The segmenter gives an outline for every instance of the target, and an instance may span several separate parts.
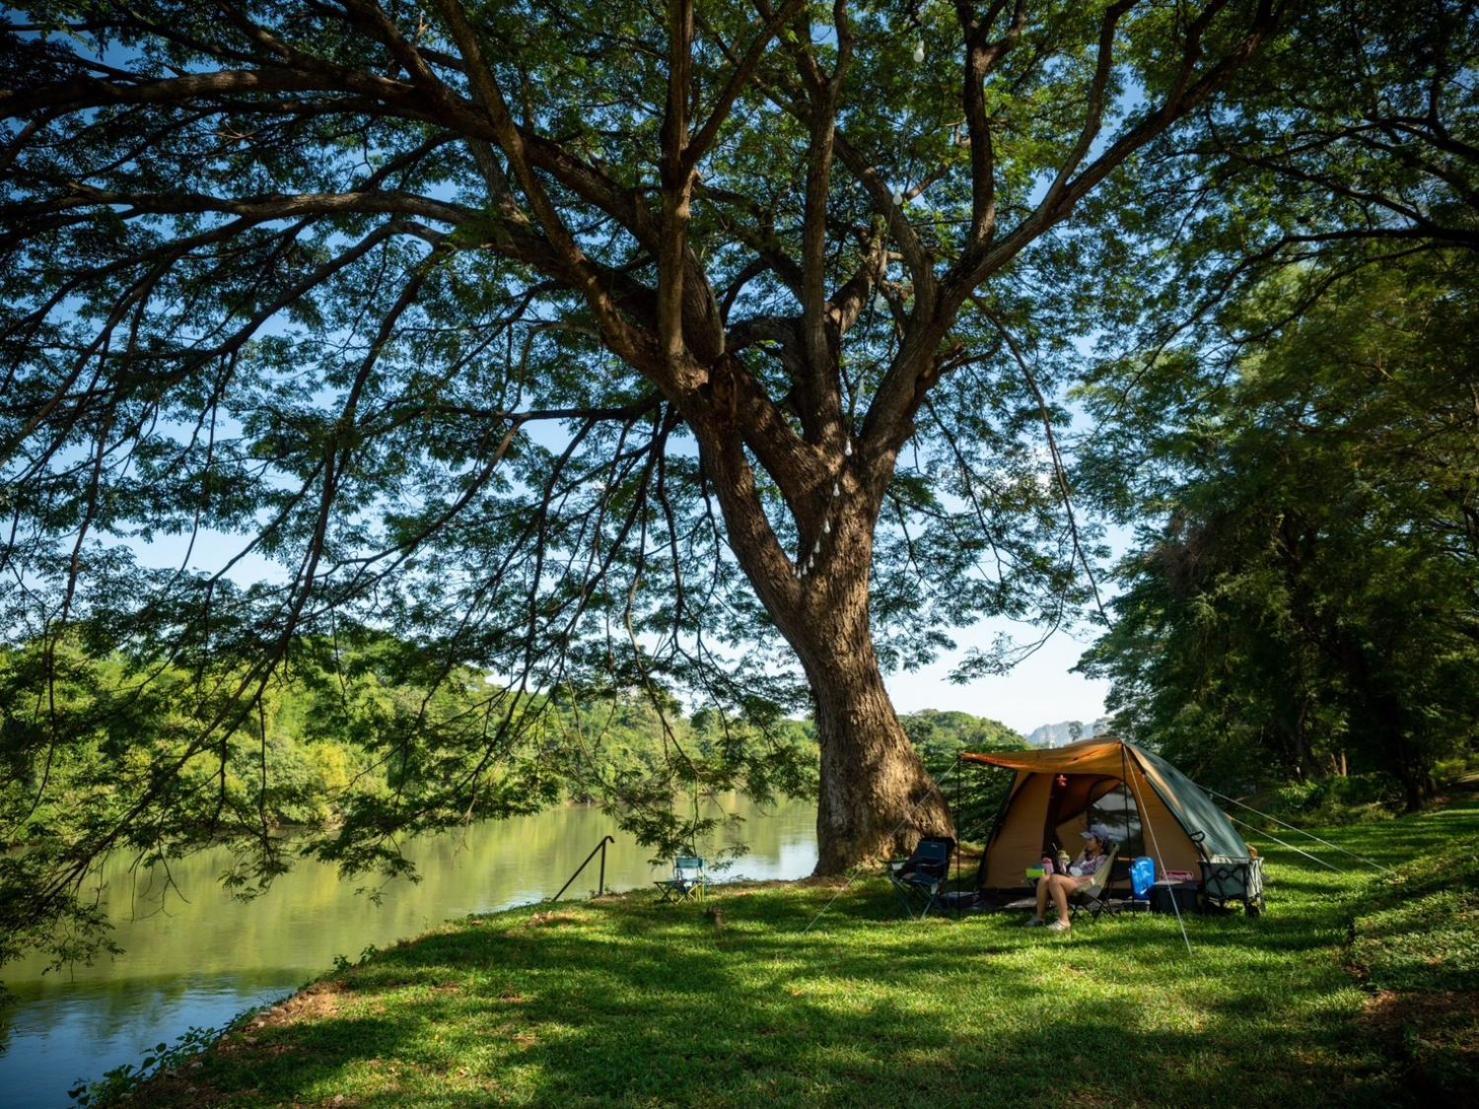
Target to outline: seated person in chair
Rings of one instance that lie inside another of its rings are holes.
[[[1048,900],[1052,900],[1057,910],[1057,920],[1047,926],[1050,931],[1065,932],[1070,928],[1068,900],[1073,893],[1092,884],[1095,877],[1107,860],[1106,852],[1109,845],[1109,835],[1103,827],[1096,826],[1079,834],[1085,839],[1083,852],[1071,863],[1067,874],[1047,874],[1038,880],[1036,914],[1028,923],[1029,927],[1044,926]]]

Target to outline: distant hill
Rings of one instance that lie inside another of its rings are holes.
[[[1109,723],[1108,717],[1102,717],[1092,722],[1068,721],[1040,726],[1027,734],[1027,741],[1032,747],[1047,748],[1061,747],[1080,739],[1092,738],[1107,731]],[[1074,734],[1075,728],[1079,729],[1079,734]]]
[[[927,763],[933,756],[949,761],[961,750],[977,751],[1021,748],[1027,741],[1017,732],[996,720],[975,716],[964,712],[927,709],[899,716],[901,723],[912,742],[925,754]]]

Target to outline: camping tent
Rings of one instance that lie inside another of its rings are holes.
[[[1192,873],[1204,894],[1215,901],[1242,900],[1254,911],[1261,905],[1261,863],[1227,817],[1196,784],[1163,759],[1135,745],[1103,736],[1054,749],[961,755],[962,760],[1015,770],[1016,774],[1010,792],[991,833],[981,867],[981,889],[1003,891],[1022,888],[1026,869],[1036,865],[1044,853],[1062,846],[1077,852],[1081,832],[1090,824],[1106,825],[1120,844],[1120,858],[1143,854],[1156,860],[1158,874],[1178,870]]]

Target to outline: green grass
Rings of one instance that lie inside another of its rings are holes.
[[[1187,955],[1175,918],[1139,917],[1080,924],[1065,938],[1022,929],[1020,914],[908,923],[881,881],[837,886],[800,884],[725,890],[709,900],[725,917],[720,929],[696,906],[655,905],[648,894],[473,918],[388,950],[328,977],[142,1091],[147,1104],[481,1105],[485,1104],[922,1105],[1034,1104],[1387,1104],[1455,1097],[1472,1086],[1476,1057],[1475,988],[1479,975],[1474,879],[1479,873],[1479,803],[1468,800],[1439,812],[1329,832],[1329,837],[1400,872],[1330,874],[1269,843],[1269,912],[1257,921],[1236,915],[1187,919],[1193,953]]]

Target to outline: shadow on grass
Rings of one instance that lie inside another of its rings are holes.
[[[1236,916],[1188,919],[1189,956],[1174,918],[1105,919],[1061,939],[1022,929],[1020,915],[907,923],[880,882],[866,883],[844,892],[811,931],[803,931],[834,892],[824,887],[736,890],[715,899],[723,927],[694,906],[654,906],[637,897],[476,919],[391,950],[323,984],[321,1006],[233,1036],[193,1074],[156,1085],[150,1102],[425,1104],[1027,1104],[1044,1097],[1080,1104],[1393,1104],[1415,1095],[1360,1019],[1365,998],[1340,966],[1340,944],[1369,879],[1354,872],[1328,878],[1302,870],[1275,847],[1270,853],[1273,913],[1258,920]],[[1438,822],[1394,835],[1408,851],[1431,850],[1450,828]]]

